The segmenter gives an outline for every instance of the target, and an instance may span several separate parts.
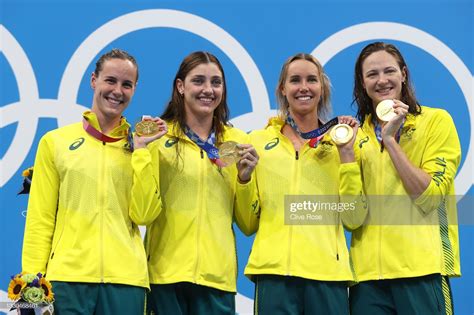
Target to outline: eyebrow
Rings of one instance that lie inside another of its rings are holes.
[[[197,74],[195,75],[193,75],[192,78],[206,79],[206,76],[205,75]],[[216,75],[214,76],[212,76],[211,79],[221,79],[222,81],[222,76]]]
[[[298,74],[294,75],[289,76],[289,79],[298,78],[305,77],[303,76],[302,76]],[[310,74],[306,76],[308,78],[318,78],[318,75],[314,74]]]
[[[393,69],[397,69],[397,67],[395,66],[389,65],[391,66],[389,66],[382,68],[382,70]],[[378,68],[374,69],[370,69],[365,72],[366,74],[372,72],[377,72],[378,70]]]
[[[111,79],[115,80],[116,81],[120,81],[117,79],[118,78],[112,75],[108,75],[110,76],[105,76],[104,80]],[[134,85],[135,83],[134,81],[130,80],[124,80],[123,83],[128,84]]]

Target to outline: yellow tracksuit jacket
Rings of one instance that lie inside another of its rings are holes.
[[[170,124],[168,134],[150,144],[147,148],[136,150],[132,162],[136,171],[134,177],[134,196],[143,196],[134,200],[135,205],[131,208],[145,210],[138,213],[130,212],[131,217],[141,224],[147,225],[146,244],[150,284],[167,284],[185,281],[214,288],[225,291],[236,292],[237,264],[235,239],[232,226],[234,219],[242,231],[247,234],[257,225],[258,204],[255,180],[242,184],[238,183],[236,166],[232,165],[221,169],[211,162],[205,153],[185,135],[179,137],[175,131],[176,125]],[[249,143],[248,135],[238,129],[225,127],[223,141],[235,141],[239,143]],[[179,145],[179,157],[176,149]]]
[[[280,132],[285,123],[280,118],[272,118],[265,130],[251,132],[251,142],[257,150],[260,157],[256,170],[256,176],[261,209],[259,225],[245,273],[249,277],[259,274],[270,274],[301,277],[308,279],[326,281],[340,281],[353,280],[349,256],[341,220],[350,228],[356,228],[362,223],[367,211],[362,193],[362,186],[360,168],[357,162],[340,164],[339,154],[335,145],[327,133],[316,148],[309,147],[307,143],[301,148],[300,152],[296,152],[290,140]],[[318,225],[317,221],[309,225],[295,223],[294,225],[285,224],[285,217],[289,210],[285,208],[285,195],[300,195],[303,201],[306,195],[326,202],[330,200],[338,202],[344,199],[356,201],[357,206],[352,210],[340,212],[328,211],[315,211],[331,223]]]
[[[422,114],[415,116],[408,114],[401,133],[399,144],[413,165],[423,170],[432,177],[430,184],[422,195],[413,200],[408,195],[387,151],[381,149],[381,145],[376,138],[371,116],[367,117],[366,122],[360,131],[361,140],[359,142],[363,173],[364,187],[369,202],[369,212],[366,224],[353,232],[351,254],[358,281],[415,277],[436,273],[452,276],[460,276],[460,270],[456,201],[454,195],[454,178],[460,162],[461,152],[458,136],[452,119],[446,111],[422,106]]]
[[[88,134],[83,128],[82,122],[66,126],[49,132],[41,139],[34,164],[34,173],[28,206],[22,257],[23,271],[30,273],[46,272],[48,280],[75,282],[124,284],[145,287],[149,287],[146,265],[146,255],[138,227],[129,217],[130,195],[133,173],[131,165],[132,154],[124,149],[129,124],[123,118],[120,126],[114,129],[110,135],[114,137],[125,137],[125,139],[112,143],[103,143]],[[94,128],[100,129],[95,113],[87,112],[83,115]]]

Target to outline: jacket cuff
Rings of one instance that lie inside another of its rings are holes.
[[[438,206],[441,201],[443,197],[442,195],[436,193],[437,189],[436,181],[432,180],[431,179],[430,183],[423,193],[414,200],[414,202],[424,213],[428,213],[430,212]]]

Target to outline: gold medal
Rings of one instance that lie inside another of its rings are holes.
[[[379,119],[383,121],[390,121],[394,116],[395,118],[396,114],[394,111],[393,106],[395,104],[393,100],[386,99],[388,100],[384,100],[379,103],[378,104],[376,108],[376,113]]]
[[[233,141],[227,141],[218,146],[219,156],[219,157],[226,165],[227,166],[233,164],[239,161],[240,160],[240,156],[239,152],[238,143]]]
[[[142,120],[135,125],[135,130],[138,136],[143,136],[148,137],[153,136],[159,133],[160,131],[159,125],[154,121],[148,120]]]
[[[345,144],[352,140],[353,134],[353,130],[349,125],[345,124],[338,124],[332,128],[330,132],[330,135],[333,141],[338,145]]]

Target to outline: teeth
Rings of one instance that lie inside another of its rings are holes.
[[[112,99],[113,98],[108,98],[108,101],[115,104],[119,104],[122,102],[120,100]]]
[[[299,100],[305,101],[310,100],[311,97],[309,96],[303,96],[296,98]]]
[[[210,102],[213,100],[210,98],[200,98],[201,101],[206,102]]]

